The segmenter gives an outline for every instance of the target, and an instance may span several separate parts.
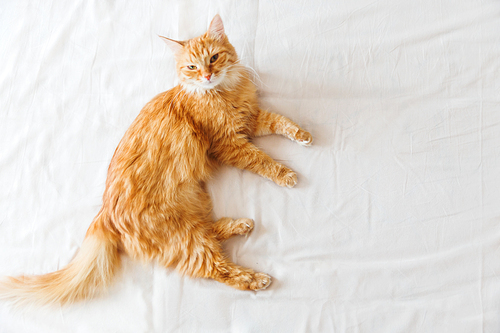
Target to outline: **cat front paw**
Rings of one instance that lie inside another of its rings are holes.
[[[275,180],[276,184],[280,186],[291,188],[295,186],[297,183],[297,176],[295,172],[294,172],[290,169],[286,167],[282,167],[279,171],[279,172]]]
[[[313,139],[312,135],[308,132],[301,129],[299,129],[299,130],[295,135],[295,141],[300,144],[304,146],[309,146],[312,144],[313,140]]]

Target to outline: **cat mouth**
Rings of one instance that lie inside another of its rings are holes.
[[[220,76],[215,77],[213,74],[210,79],[207,79],[201,80],[197,82],[199,86],[206,89],[210,89],[214,88],[221,83],[222,79],[222,77]]]
[[[205,78],[198,78],[193,80],[187,81],[183,84],[187,91],[194,92],[205,92],[213,90],[222,85],[227,79],[225,73],[221,71],[217,76],[213,75],[209,79]]]

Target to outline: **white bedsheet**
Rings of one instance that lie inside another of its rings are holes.
[[[272,156],[297,171],[300,181],[295,189],[282,188],[247,171],[224,167],[210,184],[215,216],[252,217],[257,225],[250,236],[231,239],[226,245],[227,254],[236,262],[273,275],[272,287],[258,293],[238,291],[213,281],[184,278],[171,269],[125,260],[106,296],[65,308],[17,311],[0,301],[0,332],[435,332],[500,332],[500,2],[493,0],[457,0],[189,1],[83,1],[0,1],[0,275],[41,274],[63,268],[74,256],[94,215],[99,211],[108,164],[119,140],[147,100],[176,84],[173,57],[157,34],[183,40],[203,34],[213,16],[218,12],[242,60],[258,72],[262,106],[292,118],[315,136],[314,146],[305,148],[278,136],[260,138],[255,142]]]

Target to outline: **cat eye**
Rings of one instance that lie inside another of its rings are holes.
[[[210,64],[211,63],[215,62],[218,58],[218,56],[220,55],[216,54],[212,56],[210,60]]]
[[[188,69],[193,70],[197,69],[195,68],[197,67],[193,65],[189,65],[188,67],[187,65]]]

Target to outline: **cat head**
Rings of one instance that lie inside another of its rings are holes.
[[[238,59],[235,49],[229,42],[227,37],[224,31],[224,27],[220,16],[216,15],[213,19],[206,33],[198,37],[185,41],[177,41],[160,36],[172,50],[175,54],[177,74],[182,85],[187,91],[204,93],[213,89],[229,88],[233,85],[237,83],[239,76],[237,69]]]

